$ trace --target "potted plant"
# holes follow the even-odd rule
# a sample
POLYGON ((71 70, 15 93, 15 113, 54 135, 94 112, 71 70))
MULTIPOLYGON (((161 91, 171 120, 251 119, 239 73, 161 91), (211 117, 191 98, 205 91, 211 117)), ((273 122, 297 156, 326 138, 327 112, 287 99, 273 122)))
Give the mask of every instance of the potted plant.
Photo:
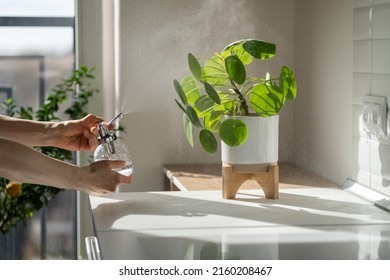
POLYGON ((277 157, 278 141, 278 114, 287 100, 295 99, 297 90, 295 77, 293 71, 286 66, 282 67, 278 76, 274 78, 268 73, 263 77, 255 77, 248 75, 247 66, 254 60, 264 60, 272 58, 276 53, 276 44, 253 39, 246 39, 231 43, 220 52, 206 59, 202 67, 200 60, 192 54, 188 53, 188 65, 192 75, 184 77, 181 82, 174 80, 174 86, 179 98, 174 100, 183 112, 183 120, 184 130, 190 145, 194 146, 194 127, 199 128, 199 140, 204 150, 210 154, 214 154, 218 147, 216 135, 222 139, 222 160, 227 162, 237 159, 239 163, 248 163, 248 157, 258 153, 254 150, 262 150, 272 158, 262 155, 256 159, 254 163, 272 162, 277 157), (246 143, 251 145, 251 135, 257 142, 257 147, 252 147, 241 149, 246 143), (230 147, 237 152, 238 156, 224 155, 230 147))

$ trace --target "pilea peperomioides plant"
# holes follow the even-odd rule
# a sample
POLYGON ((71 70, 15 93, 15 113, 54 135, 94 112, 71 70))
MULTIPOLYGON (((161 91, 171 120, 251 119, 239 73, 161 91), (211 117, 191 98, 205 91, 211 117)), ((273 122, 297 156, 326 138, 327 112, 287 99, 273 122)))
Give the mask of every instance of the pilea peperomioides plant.
POLYGON ((248 130, 246 126, 241 120, 233 118, 224 119, 225 115, 235 116, 242 115, 248 116, 257 115, 266 118, 278 114, 287 100, 295 100, 297 90, 295 76, 292 70, 286 66, 282 67, 278 77, 274 78, 268 73, 264 77, 253 77, 248 75, 246 68, 254 59, 265 60, 273 57, 276 53, 276 45, 274 44, 254 39, 247 39, 234 42, 225 47, 221 53, 216 53, 211 57, 205 60, 203 66, 193 54, 188 53, 188 65, 192 75, 184 77, 181 82, 174 80, 174 86, 179 98, 176 102, 183 112, 183 120, 184 130, 190 145, 194 146, 194 126, 199 128, 199 140, 202 146, 208 153, 212 154, 216 152, 218 146, 215 134, 219 134, 221 140, 230 146, 237 146, 244 143, 248 134, 248 130))

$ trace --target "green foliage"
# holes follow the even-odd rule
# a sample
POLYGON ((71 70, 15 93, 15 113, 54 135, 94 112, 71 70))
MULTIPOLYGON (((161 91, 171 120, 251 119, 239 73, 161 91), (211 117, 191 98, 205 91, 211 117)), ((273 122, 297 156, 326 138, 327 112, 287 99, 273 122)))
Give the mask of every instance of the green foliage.
POLYGON ((252 77, 248 75, 246 67, 255 60, 266 60, 276 55, 276 44, 253 39, 247 39, 234 42, 225 47, 221 53, 216 53, 205 61, 202 65, 192 53, 188 54, 188 65, 192 76, 185 77, 180 83, 174 79, 174 86, 180 100, 174 99, 185 115, 183 124, 185 133, 189 142, 193 146, 193 134, 194 126, 199 128, 199 140, 202 146, 210 155, 217 151, 215 134, 218 134, 227 145, 236 146, 244 143, 247 136, 247 129, 244 123, 238 120, 228 121, 223 119, 222 115, 247 115, 256 114, 263 117, 268 117, 278 114, 287 100, 294 100, 297 92, 296 80, 293 71, 286 66, 282 67, 278 78, 273 78, 267 73, 266 77, 252 77))
MULTIPOLYGON (((24 119, 43 121, 59 121, 58 111, 66 100, 73 98, 71 106, 64 111, 67 116, 71 119, 78 119, 87 115, 86 106, 93 95, 98 92, 92 82, 94 78, 93 74, 94 68, 89 68, 84 66, 79 69, 74 70, 70 78, 64 80, 53 88, 48 94, 44 103, 34 112, 31 107, 18 107, 12 99, 8 99, 5 103, 8 115, 14 117, 18 116, 19 118, 24 119)), ((20 222, 25 222, 27 218, 32 217, 34 212, 38 211, 49 203, 52 198, 62 190, 60 189, 48 186, 23 183, 16 183, 0 177, 0 232, 6 233, 20 222)), ((67 161, 72 160, 72 152, 62 149, 54 147, 37 147, 35 149, 49 156, 60 160, 67 161)))
POLYGON ((221 123, 220 127, 219 132, 221 138, 227 145, 232 146, 238 146, 240 145, 246 140, 248 133, 247 127, 246 127, 245 123, 238 119, 227 119, 227 120, 222 123, 221 123))

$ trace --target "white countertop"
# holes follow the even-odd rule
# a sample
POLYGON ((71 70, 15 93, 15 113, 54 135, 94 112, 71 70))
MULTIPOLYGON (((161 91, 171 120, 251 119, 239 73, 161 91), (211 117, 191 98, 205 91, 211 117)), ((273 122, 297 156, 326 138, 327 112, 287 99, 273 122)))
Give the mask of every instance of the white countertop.
POLYGON ((263 259, 378 259, 390 257, 390 214, 347 192, 336 188, 314 188, 281 189, 279 200, 265 200, 261 190, 240 190, 235 200, 222 199, 221 191, 115 193, 100 197, 90 197, 91 206, 93 213, 95 229, 104 259, 153 259, 214 258, 263 259))

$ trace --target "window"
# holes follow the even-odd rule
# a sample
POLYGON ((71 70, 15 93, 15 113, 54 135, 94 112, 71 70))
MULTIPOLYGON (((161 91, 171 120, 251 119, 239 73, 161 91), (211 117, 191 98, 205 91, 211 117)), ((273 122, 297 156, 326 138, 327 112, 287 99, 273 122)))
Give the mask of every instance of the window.
MULTIPOLYGON (((75 2, 70 0, 1 0, 0 8, 0 104, 7 98, 12 97, 18 105, 37 107, 43 101, 48 90, 65 77, 69 76, 74 67, 75 13, 75 2)), ((9 235, 5 237, 0 236, 0 259, 34 259, 47 258, 76 259, 76 193, 72 191, 63 191, 44 209, 27 222, 25 226, 21 225, 9 235)))

